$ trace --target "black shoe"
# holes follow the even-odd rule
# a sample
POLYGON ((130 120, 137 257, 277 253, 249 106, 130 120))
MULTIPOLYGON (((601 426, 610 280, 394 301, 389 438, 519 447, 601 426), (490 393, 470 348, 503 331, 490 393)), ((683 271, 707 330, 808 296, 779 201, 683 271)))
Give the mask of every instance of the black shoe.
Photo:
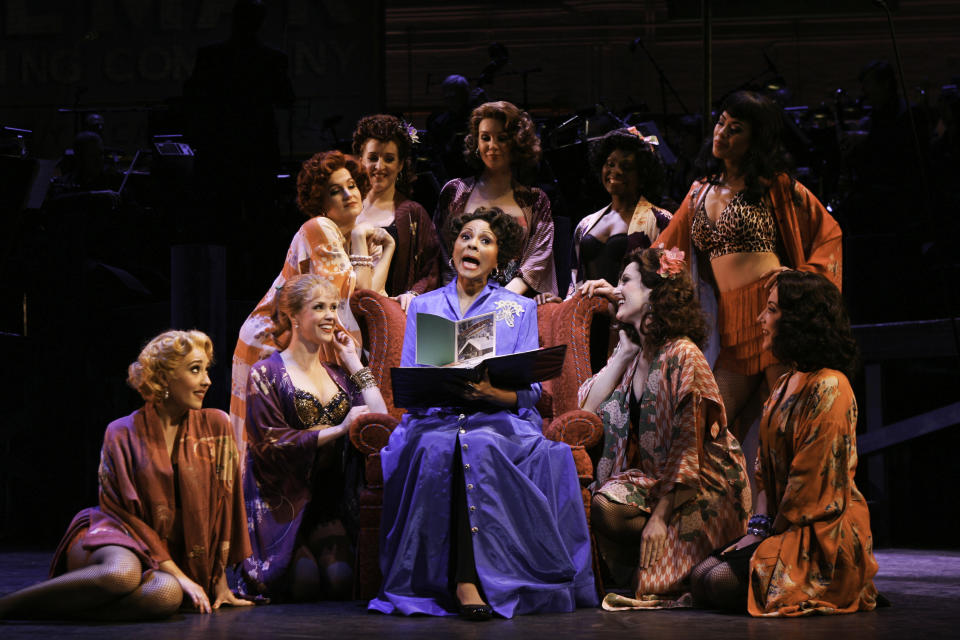
POLYGON ((491 619, 493 612, 491 606, 487 604, 475 605, 469 605, 459 604, 459 614, 462 619, 473 621, 487 621, 491 619))

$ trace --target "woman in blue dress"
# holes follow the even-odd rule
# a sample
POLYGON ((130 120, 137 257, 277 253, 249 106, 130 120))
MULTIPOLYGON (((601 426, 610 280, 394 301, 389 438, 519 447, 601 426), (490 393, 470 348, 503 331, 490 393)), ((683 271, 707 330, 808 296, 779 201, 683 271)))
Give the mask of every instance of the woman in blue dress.
MULTIPOLYGON (((462 406, 412 410, 405 415, 380 454, 385 482, 381 537, 381 568, 384 575, 380 593, 368 607, 386 613, 451 615, 459 611, 466 619, 487 620, 493 613, 509 618, 516 614, 571 611, 578 606, 594 606, 597 602, 591 565, 590 539, 573 458, 568 445, 547 440, 542 434, 542 419, 535 407, 541 392, 539 383, 519 391, 500 390, 487 380, 458 387, 462 406)), ((458 276, 447 286, 415 298, 408 309, 402 366, 415 366, 417 313, 428 313, 454 320, 495 312, 496 355, 538 349, 536 302, 513 293, 488 278, 518 253, 522 236, 518 223, 498 208, 481 208, 452 219, 447 230, 452 242, 452 264, 458 276)))

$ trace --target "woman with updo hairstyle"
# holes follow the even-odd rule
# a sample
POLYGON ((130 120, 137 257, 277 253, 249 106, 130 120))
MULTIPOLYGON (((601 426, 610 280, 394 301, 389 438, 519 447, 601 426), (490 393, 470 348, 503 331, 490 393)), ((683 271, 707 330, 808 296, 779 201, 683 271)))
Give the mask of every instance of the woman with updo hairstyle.
POLYGON ((662 194, 665 180, 663 165, 652 143, 643 137, 635 128, 614 130, 601 137, 591 148, 591 164, 606 191, 610 194, 611 203, 581 220, 574 232, 570 293, 587 281, 602 279, 609 283, 616 282, 622 267, 624 257, 630 250, 650 248, 672 217, 669 212, 656 206, 662 194))
POLYGON ((820 274, 786 271, 779 274, 758 320, 764 347, 789 368, 777 381, 763 409, 760 425, 756 477, 759 491, 746 536, 720 548, 692 571, 692 587, 696 606, 744 611, 754 616, 792 616, 847 613, 874 610, 879 596, 872 580, 879 569, 874 555, 868 505, 854 482, 857 464, 856 429, 858 406, 848 378, 856 371, 858 355, 839 289, 820 274))
MULTIPOLYGON (((538 382, 518 390, 496 388, 487 377, 477 382, 460 382, 451 375, 447 400, 432 402, 444 406, 410 407, 380 453, 384 481, 380 555, 383 578, 378 596, 368 606, 382 613, 459 615, 472 620, 488 620, 495 614, 506 618, 525 613, 567 611, 596 604, 590 540, 576 469, 569 446, 546 439, 542 432, 542 419, 535 406, 542 392, 538 382)), ((537 304, 499 284, 490 274, 513 259, 521 245, 522 231, 513 217, 497 208, 483 208, 459 215, 448 226, 456 278, 442 288, 415 298, 408 309, 401 366, 416 367, 418 318, 428 313, 453 321, 492 314, 494 353, 500 355, 538 349, 537 304)))
POLYGON ((386 407, 370 370, 360 363, 357 343, 338 320, 338 309, 343 302, 335 285, 319 274, 294 275, 276 292, 273 319, 275 341, 281 349, 252 367, 247 387, 246 440, 244 487, 253 554, 243 564, 241 589, 246 593, 281 601, 307 601, 322 598, 349 598, 352 591, 352 547, 355 540, 356 499, 344 477, 350 449, 344 447, 342 437, 356 418, 370 411, 386 413, 386 407))
POLYGON ((340 321, 355 338, 360 338, 359 324, 353 316, 347 301, 356 289, 370 289, 383 293, 395 243, 386 231, 368 224, 357 222, 368 183, 362 168, 356 160, 337 151, 319 152, 304 162, 297 179, 297 203, 301 211, 309 218, 293 237, 280 273, 241 327, 233 358, 230 414, 242 456, 245 447, 243 423, 246 415, 245 399, 250 366, 279 347, 273 334, 275 326, 271 318, 275 307, 275 293, 289 279, 298 274, 320 274, 333 284, 344 303, 338 307, 340 321))
POLYGON ((680 250, 659 247, 630 252, 617 287, 599 286, 592 294, 606 297, 615 304, 620 340, 607 365, 581 386, 578 394, 581 407, 602 417, 605 440, 592 489, 591 521, 610 586, 634 588, 633 598, 609 593, 602 604, 608 610, 689 606, 688 581, 690 570, 719 545, 744 533, 751 498, 744 457, 737 440, 727 431, 722 399, 702 350, 707 328, 680 250))
POLYGON ((659 240, 669 246, 677 246, 689 256, 694 282, 698 284, 701 303, 710 316, 715 376, 725 403, 728 423, 742 441, 756 416, 740 415, 754 393, 767 393, 784 369, 771 351, 762 348, 762 335, 754 320, 765 304, 773 276, 786 268, 822 274, 841 287, 842 273, 842 237, 840 227, 812 193, 786 173, 787 157, 781 141, 783 110, 770 99, 755 92, 739 91, 725 99, 711 137, 705 143, 696 164, 701 178, 696 181, 659 240))
POLYGON ((386 280, 386 293, 397 300, 405 312, 412 297, 438 287, 440 278, 440 242, 432 221, 424 208, 409 198, 412 183, 416 176, 414 166, 413 147, 416 142, 416 129, 394 116, 380 114, 361 118, 353 135, 353 152, 360 160, 370 183, 358 221, 386 230, 394 240, 396 247, 386 280))
POLYGON ((99 470, 99 506, 82 510, 74 518, 59 545, 51 565, 50 579, 0 598, 0 618, 26 618, 134 620, 168 617, 183 605, 205 614, 224 605, 240 606, 252 604, 233 595, 227 583, 226 570, 250 554, 236 445, 227 415, 218 409, 202 409, 204 395, 209 388, 213 349, 210 339, 200 331, 168 331, 150 340, 129 369, 128 383, 144 397, 144 407, 107 425, 99 470))
MULTIPOLYGON (((524 186, 524 178, 535 169, 540 157, 540 145, 531 116, 507 101, 486 102, 472 111, 465 143, 465 158, 477 172, 476 176, 448 181, 441 191, 433 221, 437 229, 443 229, 448 219, 481 207, 501 209, 517 221, 523 232, 524 241, 520 254, 496 275, 513 292, 531 297, 541 294, 558 295, 553 253, 554 228, 548 196, 540 189, 524 186)), ((443 279, 448 282, 456 275, 447 252, 442 257, 443 279)))

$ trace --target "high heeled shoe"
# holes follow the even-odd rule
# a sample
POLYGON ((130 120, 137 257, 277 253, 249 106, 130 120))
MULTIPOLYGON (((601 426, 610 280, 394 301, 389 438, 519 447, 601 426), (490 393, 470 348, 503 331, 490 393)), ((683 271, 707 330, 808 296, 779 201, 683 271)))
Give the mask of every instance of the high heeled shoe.
POLYGON ((472 621, 487 621, 491 619, 493 614, 492 607, 487 604, 478 604, 465 605, 459 602, 459 614, 462 619, 472 621))

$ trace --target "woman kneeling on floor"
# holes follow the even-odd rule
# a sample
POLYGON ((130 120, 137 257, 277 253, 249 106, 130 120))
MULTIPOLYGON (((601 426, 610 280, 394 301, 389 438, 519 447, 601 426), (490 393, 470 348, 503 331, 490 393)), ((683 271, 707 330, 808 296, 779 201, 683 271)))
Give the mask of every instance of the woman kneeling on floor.
POLYGON ((779 275, 759 319, 765 348, 791 368, 778 381, 765 405, 760 425, 757 476, 758 491, 756 510, 746 536, 712 555, 694 569, 692 576, 693 593, 698 606, 743 610, 754 616, 790 616, 843 613, 875 609, 878 595, 872 580, 879 568, 873 554, 868 506, 854 483, 857 462, 856 439, 857 404, 848 379, 856 367, 857 350, 838 288, 821 275, 787 270, 779 275))
POLYGON ((602 603, 607 610, 691 606, 686 583, 690 570, 717 546, 744 533, 750 502, 744 458, 737 440, 727 431, 723 403, 712 373, 699 347, 706 335, 706 326, 680 251, 652 248, 630 253, 616 289, 602 280, 587 283, 592 295, 604 295, 616 303, 616 319, 621 325, 619 343, 606 367, 584 383, 579 392, 582 409, 600 414, 605 428, 604 445, 593 488, 591 519, 602 558, 608 570, 608 586, 631 584, 632 597, 609 593, 602 603))

